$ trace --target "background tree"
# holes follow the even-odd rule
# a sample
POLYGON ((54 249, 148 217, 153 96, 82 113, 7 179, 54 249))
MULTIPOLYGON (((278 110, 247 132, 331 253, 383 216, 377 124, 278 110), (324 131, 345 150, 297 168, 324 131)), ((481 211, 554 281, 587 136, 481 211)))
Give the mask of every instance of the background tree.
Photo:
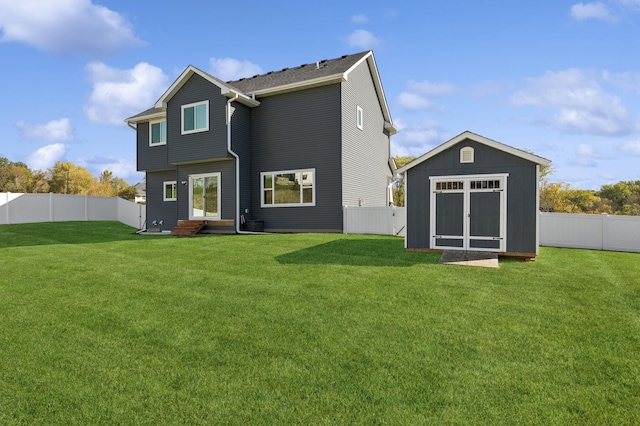
MULTIPOLYGON (((405 197, 404 176, 400 175, 397 182, 392 186, 393 201, 395 206, 401 207, 405 206, 405 197)), ((402 167, 419 157, 411 156, 395 156, 393 158, 398 168, 402 167)))
POLYGON ((29 187, 32 177, 32 173, 28 166, 21 162, 12 162, 2 156, 0 159, 0 192, 11 192, 24 193, 29 192, 29 187))
POLYGON ((63 194, 89 194, 92 189, 96 186, 97 180, 87 169, 69 162, 63 162, 57 161, 53 167, 48 170, 49 178, 49 188, 51 192, 63 194))
POLYGON ((35 170, 37 171, 32 172, 32 178, 28 190, 29 193, 49 193, 49 181, 48 177, 47 172, 39 170, 35 170))

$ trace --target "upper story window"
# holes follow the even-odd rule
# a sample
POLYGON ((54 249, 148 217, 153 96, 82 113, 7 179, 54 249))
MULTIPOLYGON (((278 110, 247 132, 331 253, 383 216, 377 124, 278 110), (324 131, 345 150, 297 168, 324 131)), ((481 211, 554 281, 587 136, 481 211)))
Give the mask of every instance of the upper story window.
POLYGON ((357 128, 361 130, 363 130, 363 111, 362 107, 358 106, 357 107, 357 115, 356 120, 357 128))
POLYGON ((166 120, 160 120, 156 121, 152 121, 149 123, 150 127, 150 132, 149 146, 163 145, 167 144, 166 143, 166 120))
POLYGON ((182 129, 181 134, 186 134, 207 131, 209 130, 209 100, 185 105, 182 105, 182 129))
POLYGON ((474 149, 471 147, 465 147, 460 150, 460 163, 474 163, 474 149))
POLYGON ((261 186, 262 192, 261 207, 282 207, 305 206, 315 206, 315 169, 298 170, 271 172, 261 172, 261 186))

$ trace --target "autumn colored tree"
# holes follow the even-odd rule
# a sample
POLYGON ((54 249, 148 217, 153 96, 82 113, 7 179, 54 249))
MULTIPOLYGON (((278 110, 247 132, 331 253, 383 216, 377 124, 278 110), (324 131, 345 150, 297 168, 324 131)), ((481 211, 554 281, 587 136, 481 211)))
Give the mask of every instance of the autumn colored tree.
POLYGON ((98 180, 85 168, 69 162, 62 162, 58 161, 48 170, 49 180, 49 188, 51 192, 63 194, 89 194, 96 185, 98 180))
MULTIPOLYGON (((400 176, 397 182, 392 186, 393 201, 395 206, 401 207, 405 206, 405 197, 404 176, 400 176)), ((404 166, 417 158, 418 157, 412 156, 395 156, 393 158, 395 162, 397 167, 400 168, 404 166)))
POLYGON ((21 162, 12 162, 2 156, 0 159, 0 192, 11 192, 24 193, 29 192, 29 187, 32 177, 32 173, 28 166, 21 162))

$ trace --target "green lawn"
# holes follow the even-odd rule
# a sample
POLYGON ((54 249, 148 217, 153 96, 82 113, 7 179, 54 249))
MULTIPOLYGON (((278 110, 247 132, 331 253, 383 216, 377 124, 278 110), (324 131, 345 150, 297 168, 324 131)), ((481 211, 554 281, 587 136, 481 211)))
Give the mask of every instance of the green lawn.
POLYGON ((640 254, 544 248, 535 263, 503 259, 499 270, 437 264, 438 254, 405 252, 402 239, 380 236, 325 234, 212 236, 189 238, 138 236, 131 227, 111 222, 75 222, 0 226, 0 424, 368 424, 565 424, 620 425, 640 422, 640 254))

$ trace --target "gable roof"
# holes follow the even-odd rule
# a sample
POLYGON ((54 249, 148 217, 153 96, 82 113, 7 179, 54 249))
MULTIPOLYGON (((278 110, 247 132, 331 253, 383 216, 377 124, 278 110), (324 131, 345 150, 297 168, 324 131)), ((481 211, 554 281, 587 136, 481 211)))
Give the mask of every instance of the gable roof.
POLYGON ((251 77, 225 82, 193 66, 189 65, 165 92, 152 108, 126 119, 127 123, 133 123, 163 116, 168 101, 174 96, 193 74, 197 74, 213 84, 221 88, 222 94, 230 98, 237 96, 238 101, 253 108, 261 103, 256 98, 346 81, 350 72, 362 63, 366 61, 369 66, 385 122, 385 129, 391 134, 398 132, 393 124, 377 67, 371 50, 350 55, 346 55, 333 59, 327 59, 291 68, 284 68, 279 71, 272 71, 251 77))
POLYGON ((305 64, 291 68, 284 68, 279 71, 273 71, 252 77, 226 82, 253 97, 262 97, 319 86, 347 81, 351 71, 361 64, 366 61, 369 67, 384 118, 386 122, 385 128, 393 135, 398 130, 393 126, 391 117, 373 52, 371 50, 349 55, 344 55, 338 58, 321 60, 313 63, 305 64))
POLYGON ((547 166, 551 164, 551 161, 528 152, 487 138, 469 131, 465 131, 457 136, 442 144, 418 158, 409 163, 397 170, 397 174, 401 174, 410 169, 423 162, 448 149, 454 145, 467 139, 477 142, 521 158, 542 166, 547 166))
POLYGON ((237 100, 246 105, 252 107, 258 106, 261 103, 249 97, 236 88, 209 74, 191 65, 189 65, 165 92, 155 104, 155 108, 166 108, 168 102, 184 85, 188 81, 190 77, 196 74, 202 77, 206 80, 220 88, 222 94, 230 98, 238 96, 237 100))

